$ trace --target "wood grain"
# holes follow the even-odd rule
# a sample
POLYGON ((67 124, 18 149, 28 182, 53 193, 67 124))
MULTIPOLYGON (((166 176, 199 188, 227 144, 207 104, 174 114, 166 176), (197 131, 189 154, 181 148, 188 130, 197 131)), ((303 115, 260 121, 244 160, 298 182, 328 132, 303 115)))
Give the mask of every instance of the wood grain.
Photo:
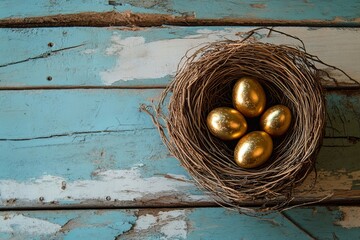
POLYGON ((103 1, 99 0, 93 1, 79 1, 81 0, 69 1, 64 0, 54 1, 40 0, 27 2, 26 7, 23 6, 23 2, 19 0, 4 0, 0 2, 0 18, 19 18, 45 16, 63 14, 77 14, 85 12, 91 12, 102 13, 110 11, 119 12, 127 12, 131 11, 136 13, 151 14, 165 14, 178 17, 187 17, 191 19, 200 20, 209 19, 222 21, 228 25, 231 20, 235 20, 246 23, 254 24, 258 22, 278 24, 284 23, 308 25, 317 24, 330 25, 330 24, 346 26, 358 26, 359 22, 358 15, 360 4, 356 1, 345 2, 340 0, 332 1, 296 1, 298 2, 276 0, 274 1, 265 0, 259 1, 252 0, 248 1, 234 1, 228 0, 211 2, 204 0, 196 1, 170 0, 154 1, 115 0, 103 1))
MULTIPOLYGON (((337 204, 339 207, 302 207, 259 218, 252 218, 218 207, 207 193, 200 190, 175 158, 171 156, 161 141, 148 116, 138 110, 141 103, 156 102, 161 91, 172 79, 181 58, 188 50, 209 42, 227 39, 239 39, 255 25, 298 26, 278 29, 303 39, 309 51, 328 63, 340 67, 354 78, 360 81, 360 36, 359 1, 290 1, 274 0, 224 1, 155 0, 145 1, 123 0, 96 0, 92 1, 74 0, 39 0, 35 1, 1 0, 0 6, 0 239, 318 239, 358 239, 360 231, 360 207, 340 204, 358 204, 360 200, 360 102, 359 87, 338 72, 325 68, 341 83, 337 87, 330 81, 323 81, 323 87, 331 90, 326 93, 328 115, 325 138, 317 160, 318 178, 316 185, 312 188, 314 172, 296 192, 293 204, 315 201, 327 196, 323 203, 337 204), (104 28, 63 26, 112 26, 116 24, 130 26, 104 28), (315 26, 336 26, 339 28, 315 28, 315 26), (239 25, 252 27, 229 27, 239 25), (160 26, 144 28, 138 26, 160 26), (8 28, 12 26, 27 28, 8 28)), ((255 36, 257 40, 279 44, 299 44, 296 41, 263 31, 255 36)), ((244 206, 258 206, 260 202, 244 202, 244 206)))
POLYGON ((148 209, 98 210, 56 211, 9 211, 0 213, 0 239, 21 239, 25 238, 38 239, 64 239, 68 240, 79 239, 177 239, 280 239, 358 239, 360 228, 359 221, 354 218, 354 214, 359 213, 359 207, 347 207, 342 206, 330 208, 322 207, 300 208, 257 218, 239 214, 234 212, 219 208, 202 208, 148 209))
MULTIPOLYGON (((81 87, 151 87, 167 85, 174 75, 181 58, 190 50, 189 54, 197 47, 209 42, 227 39, 241 39, 241 34, 253 28, 247 27, 168 27, 162 28, 129 29, 109 28, 45 28, 23 29, 0 29, 0 52, 4 53, 0 56, 0 88, 5 89, 44 88, 81 87)), ((309 28, 279 28, 277 29, 299 37, 305 42, 308 52, 318 56, 327 63, 341 68, 354 78, 360 81, 360 69, 357 64, 360 60, 360 33, 359 29, 309 28)), ((300 45, 298 41, 273 33, 268 37, 268 31, 263 31, 255 36, 260 41, 278 44, 293 44, 300 45)), ((323 66, 323 69, 327 70, 340 82, 342 87, 351 86, 359 86, 348 80, 343 74, 323 66)), ((324 87, 334 86, 333 81, 325 81, 324 87)))
MULTIPOLYGON (((161 141, 148 116, 139 110, 140 104, 156 100, 162 90, 116 89, 111 90, 87 89, 65 90, 0 91, 1 118, 0 131, 0 192, 1 208, 51 207, 56 208, 68 207, 155 206, 202 206, 214 205, 211 198, 197 188, 191 178, 175 159, 171 157, 161 141)), ((360 199, 359 187, 357 180, 360 176, 358 163, 360 130, 359 121, 360 97, 357 91, 329 91, 327 95, 328 123, 323 146, 318 159, 318 182, 315 188, 310 191, 312 184, 312 175, 299 191, 294 202, 314 201, 333 194, 326 202, 354 202, 360 199)), ((257 202, 244 202, 244 205, 261 204, 257 202)))

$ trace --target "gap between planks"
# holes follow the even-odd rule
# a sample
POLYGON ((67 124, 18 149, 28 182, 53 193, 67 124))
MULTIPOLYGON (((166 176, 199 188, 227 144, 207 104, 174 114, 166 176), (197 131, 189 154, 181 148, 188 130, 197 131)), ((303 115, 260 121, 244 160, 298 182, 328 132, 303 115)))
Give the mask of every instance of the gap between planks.
MULTIPOLYGON (((0 91, 15 91, 38 90, 68 90, 89 89, 145 89, 143 90, 150 89, 164 89, 168 86, 166 85, 153 85, 125 86, 97 86, 88 85, 84 86, 8 86, 10 87, 4 86, 0 87, 0 91)), ((334 91, 349 90, 349 91, 353 90, 355 91, 360 90, 360 84, 346 84, 340 83, 339 85, 325 84, 323 84, 323 88, 327 91, 334 91)))
POLYGON ((73 14, 63 14, 35 17, 0 19, 0 28, 23 28, 46 27, 73 27, 77 26, 84 27, 101 27, 118 26, 141 27, 157 27, 166 25, 181 26, 296 26, 319 27, 347 27, 351 28, 360 26, 360 18, 353 19, 353 22, 348 22, 341 19, 327 20, 329 21, 319 20, 282 20, 278 19, 270 20, 254 18, 233 18, 211 19, 199 19, 193 16, 176 16, 168 14, 134 13, 128 11, 126 12, 120 12, 111 11, 107 12, 85 12, 73 14))
MULTIPOLYGON (((201 203, 192 204, 188 204, 166 205, 167 204, 159 205, 148 205, 144 206, 130 205, 119 206, 107 205, 102 205, 92 204, 94 205, 73 204, 68 206, 64 205, 55 205, 33 206, 34 207, 27 206, 23 207, 19 206, 13 207, 1 207, 0 212, 13 211, 34 211, 69 210, 116 210, 139 209, 178 209, 205 208, 227 208, 226 206, 222 206, 214 202, 203 202, 201 203)), ((309 204, 304 205, 304 204, 299 205, 299 201, 289 205, 290 209, 301 207, 321 206, 323 207, 352 206, 359 206, 358 201, 360 199, 354 199, 345 201, 341 200, 325 201, 325 202, 309 204)), ((252 208, 256 208, 262 206, 257 204, 251 205, 245 205, 244 207, 252 208)))

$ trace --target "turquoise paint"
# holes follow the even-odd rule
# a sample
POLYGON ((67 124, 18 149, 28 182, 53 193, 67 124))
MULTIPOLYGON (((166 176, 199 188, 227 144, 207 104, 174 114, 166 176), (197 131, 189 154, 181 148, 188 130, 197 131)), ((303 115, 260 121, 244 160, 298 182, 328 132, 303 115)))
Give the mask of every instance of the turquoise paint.
POLYGON ((115 239, 115 237, 124 233, 125 232, 130 230, 135 223, 136 218, 135 214, 131 211, 98 211, 96 212, 85 212, 85 217, 78 221, 80 226, 75 228, 64 234, 63 238, 69 240, 88 239, 115 239))
POLYGON ((140 130, 154 127, 150 119, 146 114, 140 113, 139 108, 141 103, 150 104, 151 99, 155 98, 160 94, 160 90, 138 90, 134 89, 130 90, 103 90, 75 89, 73 90, 15 91, 2 91, 0 94, 1 116, 0 135, 2 139, 14 139, 39 138, 50 137, 54 135, 60 135, 85 132, 98 132, 125 131, 140 130))
MULTIPOLYGON (((160 95, 162 90, 118 89, 74 89, 70 90, 43 90, 21 91, 0 91, 0 106, 1 121, 0 128, 0 139, 21 139, 50 137, 56 135, 70 135, 74 133, 105 133, 113 131, 129 131, 146 129, 154 127, 150 119, 146 114, 139 111, 140 104, 150 104, 152 99, 157 100, 160 95)), ((330 92, 326 94, 327 102, 327 114, 329 119, 327 129, 326 136, 333 137, 345 137, 349 136, 360 137, 360 127, 358 123, 360 112, 360 96, 355 94, 349 98, 345 94, 330 92), (346 118, 346 124, 343 123, 346 118)))
MULTIPOLYGON (((131 37, 142 37, 146 43, 176 39, 199 38, 198 30, 204 30, 230 32, 246 32, 250 28, 240 27, 172 27, 168 26, 163 28, 145 28, 137 31, 123 30, 115 28, 42 28, 18 29, 0 29, 0 52, 2 53, 0 57, 0 87, 33 87, 90 86, 104 86, 105 84, 102 80, 100 74, 113 69, 118 64, 117 56, 107 52, 108 48, 116 44, 111 38, 116 37, 123 39, 131 37), (52 48, 48 46, 50 42, 54 44, 52 48), (46 80, 48 76, 52 77, 51 81, 46 80)), ((113 86, 124 86, 128 87, 137 86, 165 86, 171 81, 173 76, 168 75, 160 78, 144 78, 125 81, 120 79, 112 83, 113 86)), ((266 34, 260 34, 256 36, 260 39, 266 37, 266 34)), ((348 32, 356 34, 353 30, 343 30, 348 32)), ((349 49, 349 55, 353 54, 352 49, 349 49)), ((311 46, 317 46, 314 41, 311 46)), ((343 34, 342 30, 338 34, 343 34)), ((204 42, 208 41, 204 37, 204 42)), ((202 37, 207 36, 204 33, 202 37)), ((153 64, 150 58, 150 64, 153 64)))
MULTIPOLYGON (((11 237, 19 237, 18 239, 25 237, 26 239, 30 238, 34 240, 49 239, 62 239, 67 240, 90 239, 114 239, 114 237, 123 233, 129 230, 135 222, 136 218, 133 211, 94 211, 91 210, 87 211, 44 211, 22 212, 17 212, 17 214, 21 214, 27 217, 39 219, 63 226, 69 221, 71 220, 73 224, 69 224, 67 228, 54 234, 48 235, 40 234, 36 234, 32 236, 27 233, 16 233, 11 237)), ((0 232, 0 236, 4 233, 0 232)), ((7 239, 6 237, 1 239, 7 239)))
POLYGON ((18 0, 4 0, 0 2, 0 18, 40 16, 49 15, 76 13, 93 11, 94 12, 116 11, 120 12, 125 11, 130 11, 142 13, 154 13, 180 15, 190 15, 201 19, 206 18, 211 18, 215 19, 224 18, 249 18, 267 20, 319 20, 326 21, 333 20, 337 17, 343 18, 350 25, 358 25, 354 19, 359 17, 360 5, 359 1, 343 1, 339 0, 329 1, 288 1, 278 0, 272 1, 266 0, 260 1, 256 0, 238 1, 227 0, 210 2, 206 0, 194 1, 175 0, 151 1, 115 0, 113 5, 106 1, 83 1, 79 0, 75 1, 60 0, 54 1, 40 0, 28 2, 25 8, 22 1, 18 0))
MULTIPOLYGON (((47 174, 61 176, 71 181, 82 179, 97 179, 90 174, 95 170, 126 169, 141 163, 141 176, 148 177, 170 173, 188 176, 176 159, 170 157, 147 116, 137 111, 138 105, 158 95, 160 90, 61 90, 52 91, 0 92, 0 138, 30 138, 22 141, 0 141, 0 179, 9 179, 25 181, 47 174), (35 137, 50 137, 30 140, 35 137)), ((32 58, 64 48, 85 44, 79 47, 54 53, 49 57, 0 68, 0 86, 103 86, 98 73, 117 64, 115 58, 104 54, 114 32, 120 33, 122 37, 135 36, 145 37, 146 41, 157 41, 165 39, 182 38, 196 33, 197 28, 169 28, 163 29, 147 29, 135 32, 101 28, 63 28, 41 29, 0 29, 0 65, 32 58), (95 54, 84 54, 85 49, 96 49, 95 54), (46 80, 47 76, 53 76, 51 83, 46 80), (53 47, 48 46, 49 41, 55 43, 53 47)), ((306 1, 302 2, 284 1, 213 1, 163 1, 152 6, 144 1, 122 1, 122 5, 112 6, 106 1, 92 1, 42 0, 29 2, 5 0, 0 2, 0 18, 76 13, 87 11, 126 11, 194 15, 198 18, 253 18, 269 20, 332 20, 338 16, 346 21, 345 25, 360 25, 353 19, 359 17, 359 1, 306 1), (264 8, 250 7, 253 3, 264 4, 264 8)), ((305 235, 279 214, 266 215, 267 220, 252 218, 219 208, 186 209, 188 225, 188 239, 307 239, 305 235)), ((25 211, 17 213, 63 225, 72 219, 73 223, 68 230, 52 235, 34 235, 0 232, 0 239, 114 239, 133 228, 140 210, 135 209, 97 211, 93 210, 75 211, 25 211)), ((360 234, 360 228, 346 229, 333 224, 342 218, 342 213, 336 208, 315 207, 294 209, 286 212, 291 218, 318 239, 357 239, 360 234)), ((332 93, 327 96, 328 121, 331 125, 326 132, 328 137, 360 136, 360 126, 359 97, 332 93)), ((359 143, 353 144, 347 140, 326 138, 319 156, 318 167, 331 171, 358 171, 359 143)), ((113 84, 119 86, 163 85, 168 83, 172 76, 156 79, 140 79, 129 82, 120 81, 113 84)), ((158 239, 164 236, 154 228, 145 233, 144 239, 158 239)), ((202 193, 195 188, 188 188, 184 194, 202 193)), ((36 204, 21 202, 13 206, 33 206, 36 204)), ((79 203, 74 201, 62 200, 59 205, 79 203)), ((16 212, 0 212, 1 219, 7 214, 16 212)), ((97 206, 103 206, 104 202, 100 201, 97 206)), ((223 28, 209 28, 213 30, 223 28)))
MULTIPOLYGON (((264 217, 258 218, 249 217, 218 208, 208 209, 202 211, 198 209, 189 214, 189 219, 194 230, 190 232, 187 239, 276 239, 308 239, 309 237, 285 218, 279 214, 272 214, 264 217), (203 229, 203 231, 198 230, 203 229)), ((285 214, 301 226, 313 236, 317 239, 334 239, 334 234, 340 239, 358 239, 360 232, 360 228, 346 229, 340 226, 333 224, 341 219, 341 213, 337 208, 329 209, 325 207, 310 207, 308 208, 299 208, 286 211, 285 214)))
MULTIPOLYGON (((141 103, 149 104, 151 99, 157 99, 162 90, 139 90, 131 89, 84 90, 47 90, 25 91, 0 91, 0 135, 2 139, 0 143, 0 179, 15 180, 21 182, 26 182, 44 175, 50 175, 62 177, 68 181, 98 179, 92 173, 99 170, 129 169, 140 164, 140 175, 145 178, 170 174, 183 175, 190 178, 185 170, 176 159, 172 158, 160 138, 149 117, 145 113, 138 111, 141 103)), ((350 172, 359 170, 358 161, 354 156, 360 156, 359 143, 354 144, 345 139, 326 138, 318 158, 317 168, 336 172, 340 168, 350 172)), ((343 94, 331 92, 327 95, 329 107, 336 106, 341 110, 340 116, 344 116, 351 122, 358 122, 359 96, 354 95, 350 98, 343 94)), ((193 194, 198 195, 204 194, 194 186, 184 190, 183 195, 193 194)), ((350 124, 347 131, 359 137, 359 127, 350 124)), ((60 199, 60 204, 67 205, 80 203, 76 200, 65 199, 60 199)), ((341 130, 343 126, 341 120, 332 121, 333 127, 341 130)), ((38 203, 28 202, 16 202, 15 206, 33 205, 38 203)), ((339 116, 339 112, 329 111, 329 116, 339 116)), ((329 136, 333 136, 333 132, 329 131, 329 136)), ((99 205, 103 204, 104 200, 100 200, 99 205)), ((345 136, 343 131, 340 135, 345 136)))
POLYGON ((161 141, 155 129, 148 130, 124 132, 104 134, 82 134, 69 137, 56 137, 48 139, 43 139, 27 141, 7 142, 0 142, 0 151, 2 154, 0 158, 0 179, 13 179, 19 181, 26 181, 34 178, 38 178, 46 174, 63 177, 69 181, 95 179, 92 173, 99 170, 129 169, 140 164, 141 175, 145 178, 158 175, 169 174, 176 174, 188 176, 185 170, 179 166, 179 162, 175 159, 168 156, 168 151, 161 141))
MULTIPOLYGON (((201 29, 220 30, 224 30, 224 27, 167 27, 165 28, 148 28, 137 31, 121 30, 113 28, 46 28, 24 29, 0 29, 0 51, 2 54, 0 57, 0 68, 0 86, 14 87, 29 86, 105 86, 99 74, 113 68, 117 62, 117 56, 106 54, 106 49, 112 45, 112 36, 116 36, 122 39, 130 37, 140 37, 144 38, 145 43, 150 42, 167 40, 179 38, 185 38, 191 35, 198 35, 197 31, 201 29), (30 58, 32 59, 21 63, 13 64, 14 63, 23 61, 30 58), (52 77, 51 81, 46 80, 48 76, 52 77), (47 46, 51 42, 53 47, 47 46), (42 58, 37 58, 40 56, 45 56, 42 58), (67 49, 62 51, 59 49, 67 49), (71 48, 75 46, 79 47, 71 48)), ((164 85, 170 82, 171 77, 167 76, 159 79, 137 79, 129 81, 119 81, 112 84, 118 86, 164 85)), ((244 28, 236 28, 240 31, 245 31, 244 28)))
MULTIPOLYGON (((0 232, 1 239, 18 239, 24 237, 34 239, 62 239, 66 240, 87 239, 161 239, 167 237, 161 231, 161 227, 166 226, 170 231, 179 227, 176 223, 176 219, 170 219, 158 224, 163 224, 159 228, 153 227, 146 228, 145 224, 142 225, 137 222, 140 216, 150 215, 157 216, 157 211, 163 212, 184 209, 173 209, 169 210, 163 209, 143 209, 140 211, 137 209, 123 209, 121 210, 103 210, 99 211, 93 210, 33 211, 0 212, 1 217, 11 214, 20 214, 28 217, 47 221, 64 227, 64 231, 59 232, 47 235, 37 234, 30 236, 20 232, 15 232, 13 235, 5 232, 0 232), (138 229, 140 226, 145 227, 140 233, 138 229)), ((306 234, 294 225, 287 219, 278 213, 256 218, 240 214, 236 212, 220 208, 195 208, 193 209, 185 209, 182 221, 186 221, 186 239, 205 239, 209 240, 216 239, 288 239, 300 240, 309 238, 306 234)), ((286 211, 285 214, 309 233, 318 239, 340 239, 358 239, 360 232, 360 228, 358 227, 347 229, 335 224, 340 219, 342 214, 338 208, 313 207, 309 208, 299 208, 286 211)))
POLYGON ((315 238, 320 239, 326 239, 330 240, 335 239, 359 239, 360 233, 359 231, 360 229, 359 227, 353 228, 344 228, 334 223, 339 221, 343 218, 343 214, 339 211, 337 207, 310 207, 308 208, 299 208, 290 210, 286 212, 293 220, 301 226, 305 227, 307 231, 311 233, 315 238))
POLYGON ((321 20, 328 21, 340 17, 349 20, 359 17, 360 7, 360 3, 357 1, 326 1, 322 0, 300 1, 268 0, 259 1, 259 0, 235 1, 216 1, 210 2, 206 0, 194 1, 180 1, 173 1, 173 8, 180 12, 190 10, 194 12, 197 18, 244 18, 257 19, 280 20, 321 20), (257 4, 261 6, 256 7, 252 4, 257 4))
POLYGON ((148 13, 157 13, 158 11, 150 9, 133 6, 129 4, 124 4, 123 6, 117 5, 119 6, 110 5, 107 0, 97 0, 93 1, 75 0, 76 1, 62 0, 51 1, 43 0, 37 0, 28 2, 25 8, 22 1, 0 1, 0 18, 28 17, 35 16, 53 15, 60 14, 68 14, 86 12, 94 12, 119 11, 128 11, 148 13))
POLYGON ((191 226, 196 230, 190 232, 187 239, 191 240, 204 239, 221 239, 225 240, 240 239, 306 239, 303 233, 280 215, 281 214, 273 214, 259 218, 242 215, 236 212, 222 209, 220 208, 211 208, 204 211, 195 210, 189 214, 189 219, 191 222, 191 226), (195 231, 199 229, 203 229, 203 231, 195 231))
POLYGON ((111 44, 110 39, 112 34, 112 30, 102 30, 94 28, 52 28, 54 29, 24 29, 20 30, 12 29, 0 29, 0 41, 4 43, 0 47, 3 54, 0 61, 0 65, 4 65, 26 60, 26 59, 33 58, 28 61, 21 63, 0 68, 0 84, 10 86, 34 86, 85 85, 101 85, 101 81, 98 73, 116 64, 116 58, 105 55, 105 49, 111 44), (96 49, 96 52, 92 54, 87 54, 83 51, 96 49), (61 51, 58 49, 64 49, 73 47, 78 46, 79 47, 61 51), (52 77, 52 81, 47 80, 48 75, 52 77), (48 46, 49 42, 53 43, 53 47, 48 46), (44 56, 44 58, 37 58, 40 56, 44 56))

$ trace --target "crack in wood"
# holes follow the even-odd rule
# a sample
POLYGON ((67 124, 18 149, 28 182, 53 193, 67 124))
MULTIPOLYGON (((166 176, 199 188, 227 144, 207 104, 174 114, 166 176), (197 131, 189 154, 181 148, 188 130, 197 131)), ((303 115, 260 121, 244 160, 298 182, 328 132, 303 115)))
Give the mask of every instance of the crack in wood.
POLYGON ((310 20, 288 20, 270 19, 240 18, 203 19, 199 19, 191 15, 176 16, 169 14, 133 13, 129 11, 121 12, 111 11, 109 12, 85 12, 73 14, 62 14, 47 16, 19 18, 9 18, 0 20, 0 28, 22 28, 45 27, 87 26, 98 27, 120 26, 143 27, 149 27, 169 25, 186 26, 246 26, 250 25, 255 26, 305 26, 309 27, 320 26, 324 27, 328 26, 347 27, 360 27, 360 18, 352 19, 350 22, 339 18, 325 21, 316 19, 310 20))
MULTIPOLYGON (((131 132, 147 130, 153 130, 156 128, 152 127, 150 128, 129 129, 119 130, 108 130, 88 131, 84 131, 74 132, 59 134, 55 134, 47 136, 42 136, 27 138, 0 138, 0 141, 27 141, 43 139, 48 139, 58 137, 69 137, 78 135, 95 134, 101 134, 106 133, 104 134, 116 133, 131 132)), ((329 137, 325 136, 324 139, 342 139, 349 140, 349 144, 353 144, 354 145, 358 142, 360 141, 360 137, 349 136, 345 136, 329 137)), ((321 146, 328 147, 351 147, 351 145, 323 145, 321 146)), ((171 176, 165 175, 164 177, 169 178, 171 178, 176 179, 172 177, 171 176)), ((177 179, 175 180, 183 181, 185 181, 181 179, 177 179)))
POLYGON ((56 54, 56 53, 64 51, 69 50, 80 47, 86 45, 84 44, 79 44, 74 46, 63 48, 55 50, 48 51, 37 56, 13 62, 0 65, 0 68, 22 63, 27 62, 31 60, 34 60, 43 58, 47 58, 56 54))
MULTIPOLYGON (((8 91, 31 90, 50 90, 79 89, 164 89, 168 86, 166 85, 144 85, 132 86, 110 85, 106 86, 86 85, 65 85, 51 86, 47 86, 43 85, 45 86, 0 86, 0 91, 8 91)), ((336 87, 332 85, 327 85, 329 84, 323 82, 322 87, 328 91, 342 91, 342 93, 348 93, 348 90, 349 91, 356 90, 354 91, 360 90, 360 85, 358 84, 348 84, 342 83, 336 87)), ((332 127, 327 127, 330 128, 332 127)))
POLYGON ((106 134, 115 133, 132 132, 142 130, 140 131, 147 130, 152 130, 156 128, 142 128, 140 129, 134 129, 114 130, 108 130, 88 131, 84 131, 74 132, 59 134, 55 134, 47 136, 43 136, 28 138, 6 138, 0 139, 0 141, 29 141, 33 140, 46 139, 60 137, 68 137, 80 135, 93 134, 101 134, 105 133, 106 134))
POLYGON ((285 219, 289 222, 294 226, 299 229, 302 233, 310 239, 312 240, 316 240, 317 238, 311 233, 307 230, 301 225, 298 223, 292 218, 287 214, 284 212, 280 212, 280 213, 284 218, 285 219))

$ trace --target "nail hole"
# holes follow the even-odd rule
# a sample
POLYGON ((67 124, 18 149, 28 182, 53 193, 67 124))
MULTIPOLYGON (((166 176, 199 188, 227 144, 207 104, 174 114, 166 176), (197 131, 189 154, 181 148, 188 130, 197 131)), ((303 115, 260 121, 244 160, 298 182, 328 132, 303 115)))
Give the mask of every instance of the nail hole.
POLYGON ((111 199, 110 195, 109 197, 108 195, 106 198, 107 201, 110 201, 111 199))
POLYGON ((49 75, 47 78, 48 81, 51 81, 52 79, 51 75, 50 77, 49 75))
POLYGON ((61 189, 64 190, 66 189, 66 182, 64 180, 62 183, 61 189))
POLYGON ((48 44, 49 47, 53 47, 54 45, 54 43, 50 42, 48 44))
POLYGON ((44 197, 39 197, 39 201, 42 201, 40 202, 44 201, 44 197))

